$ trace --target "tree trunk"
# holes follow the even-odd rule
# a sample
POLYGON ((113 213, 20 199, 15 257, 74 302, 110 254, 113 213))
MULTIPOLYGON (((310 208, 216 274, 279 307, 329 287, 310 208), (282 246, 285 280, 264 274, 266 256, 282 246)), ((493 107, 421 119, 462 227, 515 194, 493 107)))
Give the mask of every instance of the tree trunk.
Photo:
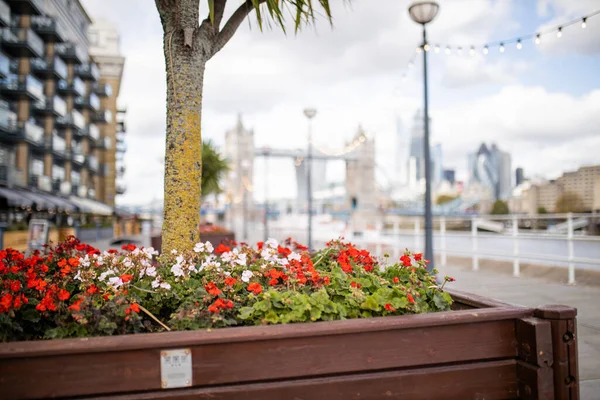
POLYGON ((202 155, 201 116, 203 81, 206 61, 203 42, 207 38, 201 38, 198 28, 193 28, 190 34, 177 15, 164 15, 159 8, 164 30, 164 47, 167 77, 167 125, 165 159, 164 194, 164 218, 162 230, 162 246, 163 260, 171 258, 171 250, 183 251, 191 249, 199 239, 198 227, 200 220, 201 178, 202 172, 202 155))

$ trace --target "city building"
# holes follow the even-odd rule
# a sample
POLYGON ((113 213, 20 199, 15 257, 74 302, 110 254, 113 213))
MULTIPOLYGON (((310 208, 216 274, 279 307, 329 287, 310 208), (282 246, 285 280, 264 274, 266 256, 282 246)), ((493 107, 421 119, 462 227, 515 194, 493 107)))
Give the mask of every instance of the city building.
POLYGON ((431 153, 430 151, 431 159, 431 177, 433 186, 438 186, 442 182, 444 178, 443 157, 442 148, 441 144, 436 144, 431 147, 431 153))
POLYGON ((37 210, 63 211, 67 210, 91 213, 112 214, 115 193, 106 187, 115 168, 114 159, 107 155, 114 151, 115 144, 107 126, 114 125, 114 113, 107 104, 118 94, 111 91, 112 84, 102 83, 100 70, 89 54, 88 29, 91 19, 78 0, 48 0, 10 1, 0 0, 0 184, 9 188, 2 191, 5 198, 13 196, 9 203, 17 206, 16 193, 24 199, 22 206, 35 204, 37 210))
MULTIPOLYGON (((594 166, 585 166, 578 169, 577 171, 567 172, 557 179, 546 182, 541 182, 529 185, 515 195, 511 202, 515 205, 515 210, 525 213, 532 214, 536 214, 539 210, 543 209, 547 212, 552 213, 557 212, 557 203, 563 194, 575 194, 581 201, 582 211, 588 212, 600 209, 600 165, 594 166)), ((526 182, 520 186, 526 185, 526 182)))
POLYGON ((419 182, 425 178, 424 144, 424 122, 423 111, 419 109, 415 114, 411 131, 410 142, 410 148, 408 166, 408 180, 409 186, 413 187, 419 184, 419 182))
POLYGON ((505 199, 510 197, 512 189, 511 156, 507 153, 502 151, 494 144, 490 147, 482 143, 477 152, 469 154, 468 159, 468 179, 467 184, 472 185, 476 183, 490 189, 494 199, 505 199))
POLYGON ((453 169, 445 169, 443 174, 444 174, 443 178, 444 180, 449 182, 452 185, 454 185, 456 180, 455 177, 455 170, 453 169))
POLYGON ((525 181, 524 172, 523 168, 519 167, 517 167, 515 173, 515 184, 516 186, 520 185, 525 181))

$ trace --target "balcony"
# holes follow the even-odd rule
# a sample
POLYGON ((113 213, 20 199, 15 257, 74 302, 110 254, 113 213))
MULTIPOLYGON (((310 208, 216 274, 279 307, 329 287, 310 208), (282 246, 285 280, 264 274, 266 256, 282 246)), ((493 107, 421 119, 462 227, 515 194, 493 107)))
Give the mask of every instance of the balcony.
POLYGON ((71 149, 71 153, 70 154, 72 163, 81 166, 84 164, 85 158, 82 148, 80 146, 76 147, 72 147, 71 149))
POLYGON ((44 91, 43 84, 32 76, 31 75, 23 76, 11 75, 1 80, 0 83, 0 92, 5 98, 16 99, 29 98, 35 101, 40 100, 44 98, 44 91))
POLYGON ((41 15, 44 9, 43 0, 7 0, 7 2, 15 14, 37 15, 41 15))
POLYGON ((100 139, 100 130, 98 126, 94 124, 89 124, 88 133, 89 137, 96 141, 100 139))
POLYGON ((65 31, 61 24, 54 18, 46 16, 33 16, 31 19, 31 26, 34 31, 41 37, 45 40, 60 43, 65 41, 67 36, 65 31))
POLYGON ((11 165, 6 165, 2 164, 0 167, 0 183, 9 187, 15 186, 20 187, 26 187, 26 177, 24 171, 15 168, 11 165))
POLYGON ((106 83, 104 84, 98 84, 94 85, 93 91, 99 96, 106 97, 110 97, 112 94, 112 87, 110 84, 106 83))
POLYGON ((58 83, 57 91, 67 94, 73 94, 77 96, 83 96, 86 91, 85 83, 79 78, 75 77, 70 84, 65 80, 61 79, 58 83))
POLYGON ((127 145, 123 142, 118 142, 116 146, 116 152, 119 153, 125 153, 127 150, 127 145))
POLYGON ((32 104, 33 110, 41 114, 50 115, 62 116, 63 118, 67 113, 67 105, 65 101, 61 98, 55 95, 54 97, 43 99, 32 104))
POLYGON ((47 142, 46 145, 48 150, 51 150, 54 155, 58 157, 63 159, 67 158, 67 153, 68 153, 65 139, 59 136, 55 133, 53 133, 52 137, 46 137, 47 142))
POLYGON ((116 132, 119 133, 125 133, 126 131, 126 126, 125 121, 117 121, 116 128, 116 132))
POLYGON ((100 72, 96 64, 92 62, 87 62, 89 63, 84 63, 76 67, 75 68, 75 74, 82 79, 87 80, 98 81, 100 74, 100 72))
POLYGON ((11 14, 10 7, 2 0, 0 0, 0 27, 5 27, 10 25, 11 19, 11 14))
POLYGON ((102 110, 104 111, 99 111, 93 114, 92 115, 92 121, 93 121, 97 123, 107 123, 111 122, 112 116, 112 112, 109 110, 102 110))
POLYGON ((117 195, 121 195, 125 194, 126 190, 126 186, 123 184, 118 184, 116 187, 116 193, 117 195))
POLYGON ((34 31, 28 28, 8 27, 6 28, 1 28, 1 39, 2 45, 7 53, 16 57, 42 57, 44 54, 44 42, 34 31))
POLYGON ((4 53, 0 52, 0 78, 8 77, 7 76, 11 74, 10 73, 10 59, 4 53))
POLYGON ((89 170, 94 172, 98 172, 99 166, 99 165, 98 161, 96 157, 92 155, 88 155, 86 159, 85 165, 89 170))
POLYGON ((78 133, 81 135, 87 133, 85 118, 82 114, 75 110, 72 110, 71 113, 64 116, 57 117, 55 123, 58 128, 72 128, 77 130, 73 133, 78 133))
POLYGON ((24 122, 18 122, 18 130, 20 139, 25 141, 33 145, 43 147, 44 145, 44 128, 38 125, 31 121, 24 122))
POLYGON ((9 109, 8 103, 4 101, 0 101, 0 133, 3 133, 0 136, 1 139, 9 139, 8 141, 11 142, 10 138, 17 134, 17 114, 13 112, 9 109))
POLYGON ((77 97, 75 100, 75 107, 81 109, 89 109, 93 111, 98 111, 100 107, 100 100, 96 94, 92 93, 86 97, 77 97))
POLYGON ((66 42, 57 44, 55 48, 58 55, 66 61, 69 61, 78 64, 84 63, 88 61, 88 56, 86 52, 76 44, 70 42, 66 42))
POLYGON ((63 79, 63 80, 67 78, 67 67, 63 60, 58 57, 54 57, 49 63, 46 59, 38 58, 31 59, 31 69, 33 73, 37 76, 41 78, 50 78, 54 77, 58 79, 63 79))

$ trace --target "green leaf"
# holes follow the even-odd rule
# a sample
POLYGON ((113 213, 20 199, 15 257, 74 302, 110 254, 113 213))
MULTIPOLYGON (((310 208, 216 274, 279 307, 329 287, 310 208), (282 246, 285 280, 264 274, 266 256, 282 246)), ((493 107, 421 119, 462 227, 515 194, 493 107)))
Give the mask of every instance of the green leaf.
POLYGON ((214 0, 208 0, 209 12, 210 21, 213 23, 214 23, 214 0))
POLYGON ((254 308, 252 307, 242 307, 239 311, 238 317, 241 319, 246 320, 250 319, 252 316, 254 312, 254 308))
POLYGON ((380 310, 380 306, 374 296, 370 296, 359 306, 363 309, 378 311, 380 310))
POLYGON ((22 319, 28 321, 35 323, 39 322, 41 318, 40 315, 39 311, 38 311, 33 307, 27 307, 22 309, 21 314, 22 319))

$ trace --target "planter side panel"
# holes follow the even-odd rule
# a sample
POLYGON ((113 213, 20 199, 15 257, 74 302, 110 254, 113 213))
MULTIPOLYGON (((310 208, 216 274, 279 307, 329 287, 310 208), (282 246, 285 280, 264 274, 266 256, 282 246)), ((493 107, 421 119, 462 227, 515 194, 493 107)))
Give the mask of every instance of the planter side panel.
MULTIPOLYGON (((364 372, 388 369, 430 366, 441 364, 517 358, 515 320, 505 320, 408 329, 402 329, 346 334, 317 336, 308 338, 285 338, 273 340, 229 342, 191 346, 193 361, 193 387, 199 387, 220 384, 227 384, 364 372)), ((57 356, 0 359, 0 389, 9 398, 31 398, 101 394, 160 389, 159 351, 174 347, 166 340, 163 347, 138 350, 118 351, 57 356)))
POLYGON ((199 399, 224 400, 294 400, 301 399, 346 400, 353 399, 368 400, 391 399, 427 399, 460 400, 471 399, 502 400, 519 398, 515 360, 473 363, 461 365, 359 374, 330 377, 239 385, 230 385, 213 388, 166 390, 140 394, 119 396, 109 398, 140 400, 144 399, 185 400, 199 399))

